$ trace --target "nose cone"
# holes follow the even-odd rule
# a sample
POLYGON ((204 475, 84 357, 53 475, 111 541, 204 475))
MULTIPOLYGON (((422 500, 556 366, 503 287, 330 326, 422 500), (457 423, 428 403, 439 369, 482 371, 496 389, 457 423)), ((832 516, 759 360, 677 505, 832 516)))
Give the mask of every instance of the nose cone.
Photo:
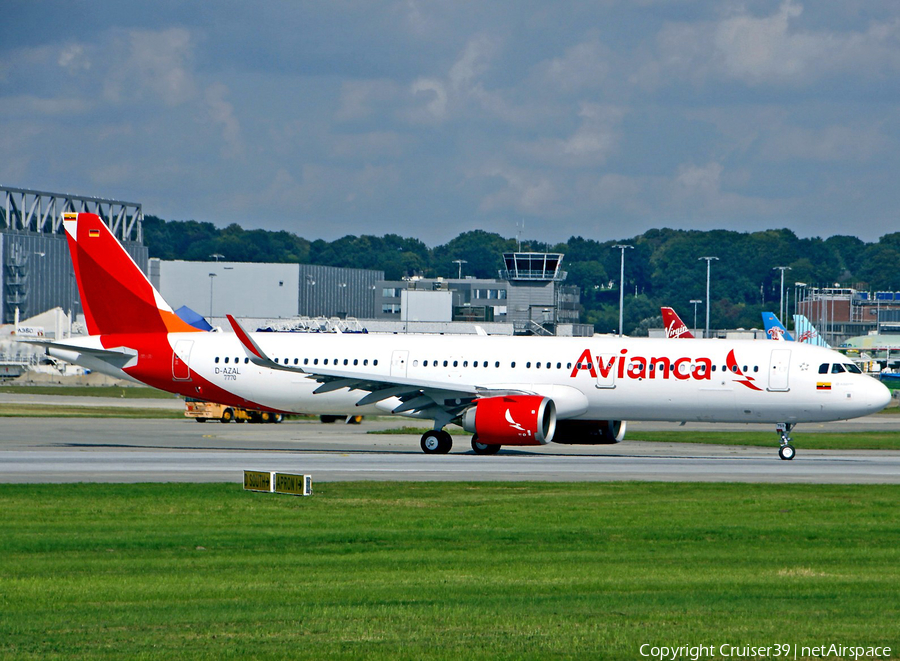
POLYGON ((866 405, 871 408, 871 414, 883 409, 891 402, 892 396, 891 391, 882 383, 873 378, 867 389, 865 394, 866 398, 866 405))

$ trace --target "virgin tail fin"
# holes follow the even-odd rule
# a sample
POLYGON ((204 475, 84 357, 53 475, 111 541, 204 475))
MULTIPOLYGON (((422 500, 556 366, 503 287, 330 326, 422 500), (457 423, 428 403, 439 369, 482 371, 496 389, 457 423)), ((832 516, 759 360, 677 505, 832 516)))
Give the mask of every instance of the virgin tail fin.
POLYGON ((130 333, 200 332, 180 319, 157 291, 98 215, 90 213, 65 213, 63 222, 66 232, 88 331, 92 335, 130 333))
POLYGON ((694 337, 687 327, 674 310, 672 307, 662 307, 661 312, 666 335, 667 338, 681 338, 688 339, 694 337))

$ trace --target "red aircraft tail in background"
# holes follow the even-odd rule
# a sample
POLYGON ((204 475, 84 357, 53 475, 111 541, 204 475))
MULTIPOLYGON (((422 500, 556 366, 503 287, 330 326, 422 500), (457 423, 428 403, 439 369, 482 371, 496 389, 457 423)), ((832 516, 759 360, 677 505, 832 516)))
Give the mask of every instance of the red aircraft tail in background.
POLYGON ((661 307, 663 321, 667 338, 694 338, 693 334, 689 331, 687 327, 674 310, 672 307, 661 307))

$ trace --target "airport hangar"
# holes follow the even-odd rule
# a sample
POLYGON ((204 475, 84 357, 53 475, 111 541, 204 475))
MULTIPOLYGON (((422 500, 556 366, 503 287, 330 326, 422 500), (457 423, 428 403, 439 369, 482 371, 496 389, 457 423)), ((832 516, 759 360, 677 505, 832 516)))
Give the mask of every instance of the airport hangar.
MULTIPOLYGON (((357 320, 365 320, 366 330, 380 332, 475 333, 477 325, 491 334, 592 335, 593 327, 579 323, 580 288, 564 284, 563 255, 556 253, 505 253, 505 268, 497 279, 408 277, 400 281, 385 281, 383 271, 302 264, 282 264, 214 261, 202 262, 151 260, 143 240, 143 205, 135 202, 0 186, 0 326, 59 308, 74 322, 81 314, 79 298, 62 222, 64 212, 90 212, 99 215, 174 309, 186 305, 221 326, 226 313, 277 328, 329 329, 334 326, 352 330, 362 328, 357 320)), ((83 324, 75 323, 72 334, 84 332, 83 324)))
MULTIPOLYGON (((225 312, 256 322, 261 326, 359 329, 361 319, 369 331, 473 333, 477 324, 491 334, 592 335, 592 326, 580 323, 580 290, 564 283, 563 255, 556 253, 507 253, 498 279, 450 278, 408 278, 401 281, 385 281, 383 271, 298 264, 262 264, 239 262, 188 262, 151 260, 143 240, 141 203, 0 186, 0 325, 14 323, 17 309, 21 320, 59 307, 73 320, 80 315, 77 287, 61 223, 64 212, 92 212, 101 216, 138 265, 175 309, 184 304, 222 326, 225 312)), ((819 288, 795 282, 795 310, 811 319, 829 343, 835 346, 848 337, 864 335, 872 331, 893 332, 900 330, 900 292, 863 292, 842 288, 819 288)), ((84 331, 76 324, 73 332, 84 331)))

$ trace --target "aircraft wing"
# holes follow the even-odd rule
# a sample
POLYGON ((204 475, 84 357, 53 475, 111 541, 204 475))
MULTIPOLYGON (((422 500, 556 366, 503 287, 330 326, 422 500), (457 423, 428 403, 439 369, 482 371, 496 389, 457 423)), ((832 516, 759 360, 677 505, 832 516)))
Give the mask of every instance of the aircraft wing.
POLYGON ((235 333, 241 342, 250 361, 259 366, 274 370, 300 373, 321 383, 313 394, 321 394, 346 388, 366 392, 355 405, 360 406, 373 404, 396 397, 402 403, 393 409, 393 413, 417 414, 421 412, 424 416, 438 420, 451 421, 468 408, 476 398, 514 394, 533 394, 522 391, 499 390, 462 383, 449 389, 445 382, 430 382, 426 380, 400 377, 373 378, 369 375, 363 376, 355 372, 316 366, 294 366, 278 362, 269 357, 260 346, 232 315, 226 315, 235 333))

